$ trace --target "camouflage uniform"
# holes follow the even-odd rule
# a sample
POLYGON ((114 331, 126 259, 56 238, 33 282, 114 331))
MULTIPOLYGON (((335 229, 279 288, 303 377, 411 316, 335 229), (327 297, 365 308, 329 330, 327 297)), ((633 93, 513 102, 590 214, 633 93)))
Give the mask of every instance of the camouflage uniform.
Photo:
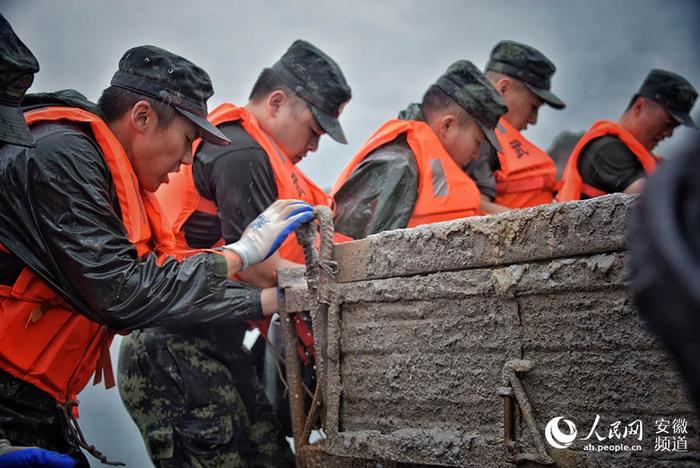
POLYGON ((271 467, 292 466, 293 460, 288 444, 276 427, 274 411, 262 392, 250 354, 240 346, 243 333, 241 329, 233 333, 177 334, 138 331, 125 338, 121 347, 119 363, 119 391, 125 405, 141 432, 152 460, 157 467, 247 467, 252 466, 271 467))
POLYGON ((404 120, 408 120, 425 121, 420 105, 420 103, 410 103, 404 110, 399 111, 398 118, 404 120))
MULTIPOLYGON (((212 327, 168 333, 150 331, 135 334, 122 344, 119 368, 119 385, 122 399, 141 431, 154 464, 162 467, 181 466, 241 467, 254 466, 276 467, 294 465, 291 450, 280 432, 280 423, 258 380, 250 354, 241 347, 245 325, 219 330, 212 327)), ((222 237, 228 243, 236 241, 243 229, 266 206, 277 198, 277 184, 271 170, 257 178, 255 171, 270 166, 269 156, 250 135, 237 126, 222 124, 221 128, 233 142, 228 148, 213 148, 205 143, 198 151, 192 174, 196 181, 201 169, 206 166, 206 172, 217 162, 227 164, 212 170, 214 177, 205 176, 204 190, 195 183, 202 196, 225 208, 215 215, 196 213, 194 223, 185 225, 186 240, 193 247, 208 247, 222 237), (220 175, 224 182, 216 187, 220 175), (273 194, 266 187, 275 187, 273 194), (236 187, 230 187, 233 179, 236 187)), ((346 139, 338 119, 344 105, 351 97, 351 91, 338 65, 326 54, 306 41, 296 40, 279 60, 262 74, 270 73, 306 103, 318 125, 336 141, 345 143, 346 139)), ((281 401, 280 413, 289 411, 285 401, 281 401)))

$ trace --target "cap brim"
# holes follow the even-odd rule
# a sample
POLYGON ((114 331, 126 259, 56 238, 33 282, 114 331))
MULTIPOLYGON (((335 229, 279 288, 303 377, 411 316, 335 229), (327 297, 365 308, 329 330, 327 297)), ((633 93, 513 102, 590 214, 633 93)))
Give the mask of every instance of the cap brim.
POLYGON ((222 146, 230 144, 231 142, 221 131, 207 120, 179 107, 175 107, 175 109, 192 122, 200 129, 200 136, 206 141, 215 145, 222 146))
POLYGON ((332 138, 336 141, 343 144, 347 144, 347 140, 338 119, 328 114, 322 112, 312 105, 308 105, 321 128, 332 138))
POLYGON ((17 107, 5 106, 0 105, 0 141, 16 145, 28 147, 36 147, 35 143, 24 118, 21 109, 17 107))
POLYGON ((493 148, 498 152, 502 152, 501 146, 493 129, 483 124, 477 120, 477 124, 478 124, 485 135, 486 138, 493 148))
POLYGON ((665 107, 664 108, 670 116, 683 125, 694 129, 698 129, 696 124, 688 113, 681 112, 665 107))
POLYGON ((550 106, 558 110, 564 109, 567 105, 553 93, 551 91, 541 88, 539 88, 528 83, 523 81, 524 84, 536 95, 540 98, 546 103, 550 106))

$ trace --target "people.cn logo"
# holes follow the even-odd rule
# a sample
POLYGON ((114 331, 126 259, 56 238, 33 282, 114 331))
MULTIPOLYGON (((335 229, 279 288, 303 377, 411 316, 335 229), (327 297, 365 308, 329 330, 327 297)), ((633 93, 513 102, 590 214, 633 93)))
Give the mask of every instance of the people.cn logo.
POLYGON ((553 447, 559 449, 566 449, 571 445, 577 436, 577 432, 575 424, 571 420, 564 419, 564 423, 568 426, 568 434, 561 431, 559 427, 559 423, 564 417, 555 417, 547 423, 545 430, 545 436, 548 443, 553 447))

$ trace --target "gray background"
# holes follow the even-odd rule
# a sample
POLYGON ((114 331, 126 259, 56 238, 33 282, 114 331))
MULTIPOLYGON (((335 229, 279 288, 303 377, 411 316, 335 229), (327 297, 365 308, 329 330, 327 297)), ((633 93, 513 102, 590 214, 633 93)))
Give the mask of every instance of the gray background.
MULTIPOLYGON (((427 87, 455 59, 469 59, 482 68, 493 45, 500 39, 513 39, 536 46, 558 65, 553 82, 553 90, 569 104, 565 111, 542 108, 538 125, 525 135, 545 149, 562 130, 583 130, 599 118, 617 119, 651 67, 659 67, 678 72, 700 88, 700 69, 696 30, 700 16, 700 0, 634 0, 404 1, 278 1, 148 1, 28 0, 0 2, 0 9, 42 65, 31 91, 76 88, 95 101, 108 83, 123 52, 134 45, 154 44, 179 53, 206 69, 212 77, 216 93, 209 107, 227 100, 243 105, 259 70, 275 62, 293 40, 301 37, 312 42, 338 60, 355 94, 341 119, 350 145, 342 146, 324 136, 318 152, 304 160, 300 167, 322 186, 330 186, 358 146, 381 124, 409 102, 419 100, 427 87)), ((81 421, 90 441, 108 454, 135 467, 149 466, 139 435, 120 404, 116 390, 89 387, 81 396, 81 421)), ((680 127, 672 139, 661 144, 655 152, 671 156, 693 133, 680 127)))

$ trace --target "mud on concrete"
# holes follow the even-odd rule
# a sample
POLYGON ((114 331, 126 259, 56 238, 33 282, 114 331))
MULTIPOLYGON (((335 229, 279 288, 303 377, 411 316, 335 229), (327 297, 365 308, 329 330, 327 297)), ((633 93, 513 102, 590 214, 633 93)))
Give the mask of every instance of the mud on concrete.
POLYGON ((623 425, 641 419, 644 429, 641 452, 593 453, 582 450, 587 441, 577 440, 565 451, 546 450, 559 466, 677 466, 700 463, 698 423, 674 367, 636 314, 627 286, 627 261, 624 246, 624 226, 634 197, 615 195, 584 202, 548 206, 385 233, 337 247, 335 257, 342 268, 335 282, 324 287, 327 302, 332 303, 322 346, 327 366, 324 388, 328 406, 326 453, 350 457, 386 459, 396 462, 454 466, 510 466, 517 457, 542 460, 537 448, 547 422, 558 415, 575 422, 580 432, 589 431, 598 415, 602 434, 617 420, 623 425), (520 414, 515 422, 517 443, 510 449, 504 443, 503 367, 511 359, 531 360, 534 369, 518 375, 533 411, 536 427, 530 427, 520 414), (662 453, 654 451, 654 421, 659 418, 686 418, 689 429, 686 452, 662 453))

